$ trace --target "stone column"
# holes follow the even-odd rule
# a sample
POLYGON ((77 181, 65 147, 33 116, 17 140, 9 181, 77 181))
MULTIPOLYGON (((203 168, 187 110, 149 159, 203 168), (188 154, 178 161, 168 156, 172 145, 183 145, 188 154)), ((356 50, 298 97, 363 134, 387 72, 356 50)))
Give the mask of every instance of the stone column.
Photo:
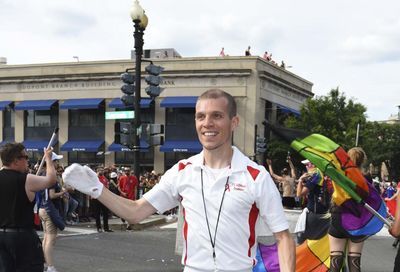
MULTIPOLYGON (((111 165, 115 163, 115 152, 112 152, 108 151, 108 147, 113 143, 115 138, 115 134, 114 130, 115 120, 105 120, 105 160, 104 164, 106 167, 111 165)), ((108 105, 109 101, 106 100, 106 112, 111 111, 111 110, 108 105)))
MULTIPOLYGON (((62 147, 61 146, 65 144, 68 140, 69 116, 69 111, 65 109, 59 109, 59 126, 58 141, 60 149, 62 147)), ((60 160, 60 164, 67 166, 68 164, 68 152, 60 152, 64 157, 60 160)), ((60 103, 61 105, 61 100, 60 103)))
POLYGON ((0 137, 0 142, 4 141, 3 140, 4 130, 4 125, 3 121, 4 111, 0 111, 0 126, 1 130, 0 137))
POLYGON ((24 140, 24 115, 25 111, 23 110, 17 110, 19 111, 15 111, 15 141, 18 142, 23 142, 24 140))

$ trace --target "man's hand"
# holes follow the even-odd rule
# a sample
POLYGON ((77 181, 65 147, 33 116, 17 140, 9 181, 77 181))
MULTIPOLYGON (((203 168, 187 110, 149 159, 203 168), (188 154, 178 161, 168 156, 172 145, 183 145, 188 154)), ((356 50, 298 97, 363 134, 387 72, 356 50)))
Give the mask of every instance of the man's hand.
POLYGON ((299 179, 299 182, 305 182, 305 180, 309 178, 311 175, 310 174, 306 172, 307 173, 302 174, 299 179))
POLYGON ((77 190, 85 194, 89 195, 93 198, 98 198, 101 194, 104 186, 99 180, 97 174, 91 169, 87 166, 82 166, 75 163, 68 167, 67 167, 62 175, 64 181, 66 185, 69 185, 73 187, 77 190))

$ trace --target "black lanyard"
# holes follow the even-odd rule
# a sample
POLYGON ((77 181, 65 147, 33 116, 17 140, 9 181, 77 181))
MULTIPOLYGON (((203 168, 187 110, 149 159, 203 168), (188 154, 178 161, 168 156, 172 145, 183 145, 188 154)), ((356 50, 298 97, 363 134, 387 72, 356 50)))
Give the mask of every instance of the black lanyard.
POLYGON ((203 203, 205 214, 206 221, 211 244, 213 251, 213 257, 215 269, 215 271, 217 271, 216 262, 216 255, 215 251, 216 239, 217 230, 219 222, 220 214, 221 214, 222 206, 224 200, 225 194, 229 180, 229 176, 228 176, 224 187, 224 191, 222 197, 218 213, 214 235, 214 239, 212 239, 212 237, 208 218, 205 200, 204 194, 203 183, 203 169, 201 169, 201 186, 203 203))

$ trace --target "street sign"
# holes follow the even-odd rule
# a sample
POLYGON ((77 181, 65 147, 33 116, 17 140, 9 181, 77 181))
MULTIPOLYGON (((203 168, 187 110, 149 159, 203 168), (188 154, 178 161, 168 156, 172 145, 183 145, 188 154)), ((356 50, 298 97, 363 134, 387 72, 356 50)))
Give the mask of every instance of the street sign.
POLYGON ((105 112, 105 118, 106 120, 115 119, 133 119, 134 117, 134 111, 115 111, 111 112, 105 112))

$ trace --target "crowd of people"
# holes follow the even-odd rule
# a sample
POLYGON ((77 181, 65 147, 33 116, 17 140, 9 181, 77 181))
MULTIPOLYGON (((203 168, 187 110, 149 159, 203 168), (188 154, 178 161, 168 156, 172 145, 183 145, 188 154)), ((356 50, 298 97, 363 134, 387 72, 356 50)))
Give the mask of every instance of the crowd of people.
MULTIPOLYGON (((104 227, 101 227, 99 220, 100 216, 106 218, 105 214, 111 214, 101 204, 78 191, 74 190, 71 186, 65 185, 62 176, 64 169, 55 159, 55 164, 57 175, 57 181, 55 190, 56 196, 54 202, 55 206, 59 209, 60 213, 64 219, 66 225, 74 225, 80 221, 88 221, 93 217, 96 221, 96 225, 99 232, 106 231, 110 231, 107 221, 103 221, 104 227)), ((145 171, 140 175, 139 182, 130 167, 113 165, 111 166, 87 166, 97 173, 99 180, 111 191, 116 194, 132 200, 139 198, 157 184, 161 176, 154 171, 145 171)), ((30 168, 29 173, 35 173, 39 164, 30 168)))
MULTIPOLYGON (((265 51, 262 57, 265 61, 270 62, 270 63, 280 67, 281 68, 285 69, 287 68, 285 62, 282 60, 280 64, 273 59, 272 57, 272 53, 268 53, 268 51, 265 51)), ((226 48, 222 47, 219 54, 220 57, 225 57, 229 56, 229 55, 225 53, 225 49, 226 48)), ((250 49, 252 48, 249 45, 245 51, 244 56, 250 56, 252 55, 250 49)), ((290 68, 291 66, 287 67, 290 68)))

